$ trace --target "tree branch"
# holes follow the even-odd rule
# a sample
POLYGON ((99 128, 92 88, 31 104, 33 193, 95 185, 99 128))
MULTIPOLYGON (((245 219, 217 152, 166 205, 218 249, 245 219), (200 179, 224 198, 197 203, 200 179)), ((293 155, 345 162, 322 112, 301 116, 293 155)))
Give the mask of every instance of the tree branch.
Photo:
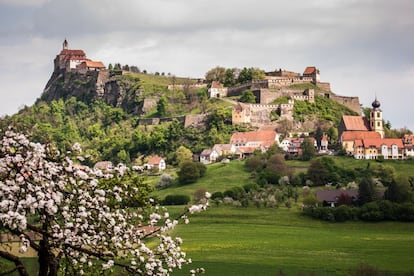
POLYGON ((10 261, 14 263, 16 267, 15 271, 17 269, 20 275, 21 276, 29 276, 23 264, 20 259, 16 256, 4 251, 1 251, 0 249, 0 257, 1 257, 10 261))

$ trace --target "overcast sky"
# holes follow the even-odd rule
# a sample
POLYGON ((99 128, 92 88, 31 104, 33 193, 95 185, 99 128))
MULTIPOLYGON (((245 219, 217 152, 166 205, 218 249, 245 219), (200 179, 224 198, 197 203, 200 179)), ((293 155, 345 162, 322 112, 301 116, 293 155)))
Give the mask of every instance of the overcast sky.
POLYGON ((89 58, 102 61, 106 64, 118 62, 122 64, 135 65, 150 72, 159 71, 185 77, 203 77, 208 70, 216 66, 231 67, 259 67, 265 70, 283 69, 302 73, 306 66, 317 66, 321 73, 321 81, 330 82, 332 90, 339 95, 358 96, 363 106, 370 106, 376 95, 381 104, 384 119, 389 120, 394 128, 407 127, 414 131, 414 1, 410 0, 300 0, 279 1, 275 0, 116 0, 0 0, 0 115, 16 113, 23 105, 32 105, 41 94, 53 70, 53 59, 61 51, 63 39, 67 38, 70 49, 83 49, 89 58))

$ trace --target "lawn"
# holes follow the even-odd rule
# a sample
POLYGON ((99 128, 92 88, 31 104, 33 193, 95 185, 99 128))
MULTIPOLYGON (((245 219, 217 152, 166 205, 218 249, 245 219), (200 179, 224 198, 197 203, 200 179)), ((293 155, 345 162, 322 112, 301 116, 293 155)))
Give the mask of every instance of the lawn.
MULTIPOLYGON (((219 191, 222 192, 236 186, 242 186, 252 182, 251 174, 245 170, 243 161, 234 161, 227 164, 219 163, 208 165, 208 168, 204 177, 200 178, 196 183, 188 185, 179 186, 177 185, 167 189, 156 191, 154 192, 154 196, 163 199, 167 195, 183 194, 192 197, 195 191, 202 188, 212 193, 219 191)), ((152 181, 153 184, 156 181, 152 181)))
POLYGON ((184 239, 183 248, 194 263, 172 275, 188 275, 188 269, 195 267, 204 267, 207 271, 207 275, 275 275, 280 272, 290 275, 317 273, 315 275, 343 275, 348 273, 350 269, 362 263, 393 274, 403 274, 414 271, 414 224, 390 222, 376 223, 353 222, 341 223, 330 223, 314 220, 301 216, 299 210, 282 208, 272 209, 241 208, 220 206, 211 208, 206 212, 193 217, 189 225, 179 226, 176 233, 184 239))

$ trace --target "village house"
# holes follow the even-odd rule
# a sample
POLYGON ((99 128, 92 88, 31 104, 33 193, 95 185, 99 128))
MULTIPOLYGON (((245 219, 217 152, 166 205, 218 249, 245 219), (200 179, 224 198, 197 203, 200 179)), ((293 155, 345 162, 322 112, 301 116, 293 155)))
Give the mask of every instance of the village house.
POLYGON ((309 139, 312 144, 313 144, 316 150, 317 146, 317 143, 315 138, 313 137, 288 137, 284 139, 283 139, 281 143, 280 142, 280 147, 287 153, 294 156, 298 156, 302 154, 302 150, 301 146, 305 139, 309 139))
POLYGON ((340 139, 340 144, 341 142, 343 148, 346 152, 348 155, 352 156, 354 153, 354 144, 356 140, 371 139, 380 139, 381 137, 379 133, 378 132, 366 131, 344 131, 341 136, 340 139))
POLYGON ((349 199, 350 203, 356 202, 358 198, 358 190, 317 190, 316 192, 316 196, 318 200, 322 202, 323 206, 325 206, 336 207, 338 204, 341 197, 349 199))
POLYGON ((354 145, 354 157, 357 159, 377 159, 382 156, 385 159, 404 159, 406 158, 404 145, 402 139, 396 138, 373 138, 369 139, 355 140, 354 145))
POLYGON ((208 164, 215 163, 219 155, 216 150, 212 149, 205 149, 201 152, 200 157, 200 162, 206 165, 208 164))
POLYGON ((230 144, 236 148, 242 156, 246 156, 253 153, 255 150, 259 150, 263 152, 267 151, 272 145, 279 143, 279 139, 280 135, 274 131, 252 131, 248 132, 239 132, 233 133, 230 140, 230 144))
POLYGON ((413 142, 414 136, 413 134, 405 134, 403 138, 403 142, 405 149, 405 153, 407 157, 414 157, 414 146, 413 142))
POLYGON ((225 157, 233 155, 236 151, 236 149, 234 145, 228 144, 215 144, 212 149, 216 151, 217 152, 219 156, 223 156, 225 157))
POLYGON ((155 168, 159 170, 160 171, 162 171, 166 169, 166 164, 165 160, 161 157, 157 155, 153 156, 151 156, 148 160, 146 164, 144 165, 147 169, 151 169, 155 168))
POLYGON ((213 81, 210 88, 208 90, 208 94, 209 98, 222 98, 227 96, 227 92, 228 90, 223 84, 218 81, 213 81))

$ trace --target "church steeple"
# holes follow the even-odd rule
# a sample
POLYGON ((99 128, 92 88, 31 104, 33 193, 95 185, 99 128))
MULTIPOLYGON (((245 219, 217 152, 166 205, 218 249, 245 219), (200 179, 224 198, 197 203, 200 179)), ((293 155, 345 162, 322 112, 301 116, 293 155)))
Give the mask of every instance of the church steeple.
POLYGON ((63 50, 67 50, 68 48, 68 43, 66 39, 66 37, 63 43, 63 50))
POLYGON ((383 117, 382 119, 382 110, 379 108, 381 104, 380 103, 377 99, 376 97, 374 101, 372 104, 372 109, 370 115, 370 127, 371 131, 375 131, 379 133, 381 136, 381 138, 384 138, 383 117))

